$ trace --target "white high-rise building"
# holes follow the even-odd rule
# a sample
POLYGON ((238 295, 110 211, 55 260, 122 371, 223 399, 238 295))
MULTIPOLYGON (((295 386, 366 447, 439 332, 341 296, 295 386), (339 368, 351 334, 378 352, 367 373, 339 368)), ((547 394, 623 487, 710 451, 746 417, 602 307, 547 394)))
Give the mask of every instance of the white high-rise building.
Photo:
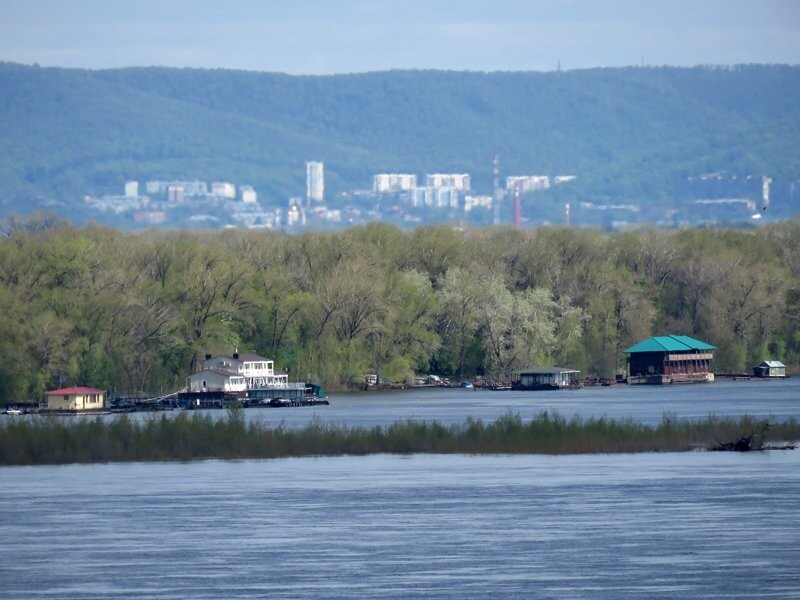
POLYGON ((524 194, 533 191, 546 189, 550 187, 550 178, 546 175, 530 175, 526 176, 511 176, 506 178, 506 191, 513 192, 518 186, 520 193, 524 194))
POLYGON ((474 196, 470 195, 466 195, 464 199, 464 212, 468 212, 474 208, 479 207, 490 209, 493 207, 494 199, 492 195, 478 195, 474 196))
POLYGON ((417 176, 413 174, 382 173, 373 176, 373 191, 377 193, 389 193, 410 190, 417 186, 417 176))
POLYGON ((211 186, 212 194, 215 196, 230 199, 235 199, 236 195, 236 188, 233 183, 225 182, 212 182, 211 186))
POLYGON ((139 185, 137 181, 129 181, 125 183, 125 196, 130 198, 134 198, 138 197, 139 193, 138 194, 139 185))
POLYGON ((244 203, 257 203, 257 194, 251 185, 244 185, 239 187, 240 197, 244 203))
POLYGON ((465 173, 459 174, 445 174, 437 173, 426 175, 426 186, 435 188, 446 187, 452 188, 460 192, 470 191, 471 188, 470 175, 465 173))
POLYGON ((324 202, 324 166, 322 162, 316 162, 312 161, 306 163, 307 181, 307 191, 306 198, 309 205, 311 201, 324 202))
POLYGON ((180 203, 184 202, 185 198, 185 190, 183 186, 179 185, 173 185, 171 184, 167 186, 166 192, 167 196, 167 201, 171 203, 180 203))
POLYGON ((428 187, 415 187, 408 191, 408 201, 413 207, 430 206, 434 205, 434 188, 428 187))
POLYGON ((447 207, 456 208, 458 207, 458 194, 456 189, 452 187, 436 187, 438 188, 433 188, 435 197, 434 203, 437 208, 443 208, 447 207))

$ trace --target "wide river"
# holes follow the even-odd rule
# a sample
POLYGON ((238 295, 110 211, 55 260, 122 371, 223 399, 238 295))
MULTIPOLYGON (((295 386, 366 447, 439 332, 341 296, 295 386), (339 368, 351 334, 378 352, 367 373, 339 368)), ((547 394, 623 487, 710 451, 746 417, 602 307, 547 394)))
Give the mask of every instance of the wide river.
MULTIPOLYGON (((427 455, 80 465, 0 468, 0 597, 5 598, 662 598, 800 598, 800 450, 753 453, 693 453, 583 456, 427 455)), ((331 396, 331 406, 314 408, 248 409, 247 416, 296 427, 314 418, 344 424, 378 424, 406 418, 458 422, 469 416, 489 421, 512 410, 526 419, 546 409, 583 417, 602 416, 657 422, 665 411, 683 418, 748 414, 780 419, 800 416, 800 381, 796 379, 780 382, 721 382, 705 386, 637 389, 619 386, 549 394, 431 390, 331 396)))
POLYGON ((260 419, 271 424, 283 424, 288 427, 304 426, 312 419, 343 425, 385 425, 400 420, 438 421, 443 424, 462 423, 469 417, 491 421, 511 412, 527 420, 545 410, 558 412, 565 417, 599 418, 632 419, 649 424, 657 424, 666 412, 681 418, 697 420, 704 419, 710 415, 729 416, 749 415, 766 419, 785 420, 792 417, 800 420, 800 377, 783 380, 721 380, 712 384, 673 386, 633 386, 621 385, 545 392, 531 391, 490 391, 477 389, 437 388, 331 395, 329 406, 307 408, 253 408, 246 411, 246 417, 260 419))

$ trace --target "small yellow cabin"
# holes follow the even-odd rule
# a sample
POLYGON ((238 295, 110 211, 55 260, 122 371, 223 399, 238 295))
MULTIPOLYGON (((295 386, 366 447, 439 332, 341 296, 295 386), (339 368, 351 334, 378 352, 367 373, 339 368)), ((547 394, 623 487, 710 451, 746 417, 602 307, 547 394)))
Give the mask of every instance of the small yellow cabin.
POLYGON ((99 410, 105 408, 105 391, 88 387, 71 387, 46 392, 46 398, 47 410, 72 411, 99 410))

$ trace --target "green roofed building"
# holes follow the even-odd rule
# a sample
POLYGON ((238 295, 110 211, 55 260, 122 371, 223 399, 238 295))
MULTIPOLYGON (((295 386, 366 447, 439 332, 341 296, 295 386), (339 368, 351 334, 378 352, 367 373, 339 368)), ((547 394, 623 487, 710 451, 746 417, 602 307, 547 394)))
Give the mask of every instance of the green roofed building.
POLYGON ((629 384, 656 384, 695 383, 714 382, 714 375, 712 370, 714 346, 688 336, 681 335, 654 336, 628 348, 624 351, 627 355, 627 380, 629 384))

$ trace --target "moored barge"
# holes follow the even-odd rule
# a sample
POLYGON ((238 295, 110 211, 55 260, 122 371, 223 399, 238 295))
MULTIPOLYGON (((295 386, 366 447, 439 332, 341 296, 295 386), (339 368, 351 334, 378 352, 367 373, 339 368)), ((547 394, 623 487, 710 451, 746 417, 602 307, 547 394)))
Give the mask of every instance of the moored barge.
POLYGON ((629 384, 647 384, 652 385, 702 383, 713 382, 715 377, 712 371, 714 346, 685 335, 654 336, 630 347, 624 351, 627 355, 627 380, 629 384))
POLYGON ((511 390, 533 390, 538 391, 568 389, 577 389, 582 387, 579 377, 581 371, 573 369, 557 367, 535 367, 516 371, 513 374, 511 385, 511 390))
POLYGON ((187 378, 186 389, 177 394, 177 406, 188 409, 207 408, 222 408, 236 404, 246 407, 275 407, 329 405, 323 388, 315 384, 304 382, 288 382, 288 373, 275 373, 274 361, 252 354, 237 354, 214 356, 207 354, 200 370, 187 378))

